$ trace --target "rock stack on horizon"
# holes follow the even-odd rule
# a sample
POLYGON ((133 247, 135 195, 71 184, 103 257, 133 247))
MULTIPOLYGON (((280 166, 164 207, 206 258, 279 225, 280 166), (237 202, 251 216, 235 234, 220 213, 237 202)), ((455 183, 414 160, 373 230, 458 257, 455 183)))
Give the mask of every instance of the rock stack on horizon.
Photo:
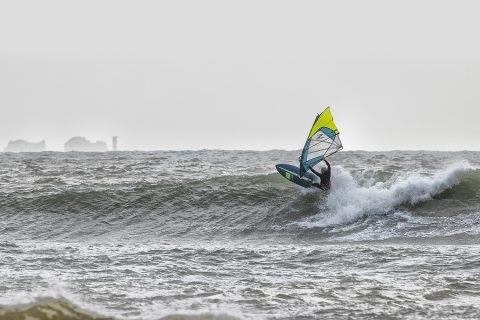
POLYGON ((67 152, 73 151, 84 152, 104 152, 108 151, 107 145, 104 141, 100 141, 92 142, 83 137, 73 137, 67 141, 64 146, 64 151, 67 152))
POLYGON ((9 141, 7 145, 4 149, 3 152, 41 152, 46 150, 46 144, 44 140, 34 143, 36 142, 30 142, 20 139, 16 140, 13 140, 9 141))

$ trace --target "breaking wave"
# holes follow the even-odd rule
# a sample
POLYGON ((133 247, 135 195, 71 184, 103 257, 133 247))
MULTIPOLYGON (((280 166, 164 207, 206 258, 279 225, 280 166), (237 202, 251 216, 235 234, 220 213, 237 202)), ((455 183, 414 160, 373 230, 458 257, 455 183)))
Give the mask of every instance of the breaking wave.
MULTIPOLYGON (((398 176, 386 182, 378 182, 372 185, 363 186, 359 185, 349 172, 338 166, 333 168, 332 188, 326 202, 322 206, 322 212, 301 222, 302 226, 319 227, 347 223, 355 220, 364 215, 379 215, 388 213, 402 206, 413 206, 429 200, 433 200, 435 195, 440 195, 447 190, 459 184, 464 180, 463 184, 468 184, 470 190, 474 188, 480 188, 480 176, 472 177, 465 179, 467 174, 474 172, 477 169, 466 162, 460 162, 451 165, 444 170, 437 172, 430 176, 411 174, 407 176, 398 176)), ((456 196, 452 192, 450 196, 456 196)))
MULTIPOLYGON (((118 317, 108 317, 100 315, 98 313, 79 307, 75 304, 64 298, 43 298, 29 304, 6 306, 0 306, 0 320, 24 319, 47 320, 113 320, 118 317)), ((199 313, 193 313, 191 310, 184 313, 172 313, 167 315, 149 316, 148 319, 169 320, 234 320, 239 318, 223 314, 199 313)), ((159 311, 158 314, 163 314, 164 312, 159 311)))
MULTIPOLYGON (((7 239, 11 235, 37 239, 41 238, 65 240, 110 236, 143 239, 173 236, 198 239, 230 236, 239 237, 262 234, 276 234, 283 237, 305 237, 305 228, 328 227, 351 222, 365 216, 376 216, 404 209, 415 212, 416 206, 426 202, 433 212, 449 210, 454 213, 462 214, 456 199, 461 199, 463 207, 472 202, 467 214, 480 210, 480 172, 464 160, 432 174, 392 174, 383 169, 375 173, 365 171, 352 173, 341 166, 333 166, 332 188, 329 194, 313 189, 308 190, 297 187, 276 173, 249 175, 229 175, 175 180, 169 179, 152 182, 139 181, 113 185, 103 184, 49 185, 52 181, 46 180, 39 190, 35 184, 32 190, 12 193, 0 193, 0 217, 4 223, 0 227, 0 233, 7 239)), ((309 236, 319 236, 310 232, 309 236)))

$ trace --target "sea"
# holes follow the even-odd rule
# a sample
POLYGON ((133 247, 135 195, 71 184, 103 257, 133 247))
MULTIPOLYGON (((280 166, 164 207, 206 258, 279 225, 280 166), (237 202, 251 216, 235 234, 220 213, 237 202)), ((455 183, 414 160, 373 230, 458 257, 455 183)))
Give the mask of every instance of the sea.
POLYGON ((304 189, 286 180, 275 171, 278 163, 298 164, 299 151, 245 151, 202 150, 196 151, 120 152, 94 153, 0 153, 0 319, 303 319, 480 319, 480 152, 391 151, 387 152, 342 151, 329 158, 332 166, 331 190, 304 189))

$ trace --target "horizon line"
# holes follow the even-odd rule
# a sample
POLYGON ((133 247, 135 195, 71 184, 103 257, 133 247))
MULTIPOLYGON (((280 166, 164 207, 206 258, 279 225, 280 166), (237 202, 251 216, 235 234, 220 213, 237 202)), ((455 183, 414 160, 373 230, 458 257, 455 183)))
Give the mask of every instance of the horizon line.
MULTIPOLYGON (((150 149, 152 150, 144 149, 132 149, 99 151, 71 151, 55 150, 33 151, 23 151, 17 152, 5 151, 1 151, 0 153, 70 153, 111 153, 118 152, 116 153, 125 152, 178 152, 191 151, 195 152, 202 151, 228 151, 232 152, 236 151, 251 152, 271 152, 278 151, 291 152, 300 151, 303 149, 280 149, 276 148, 272 149, 234 149, 208 148, 202 148, 200 149, 150 149)), ((455 149, 451 150, 443 149, 400 149, 378 150, 356 149, 350 150, 341 150, 344 152, 394 152, 398 151, 405 152, 480 152, 480 150, 466 149, 455 149)))

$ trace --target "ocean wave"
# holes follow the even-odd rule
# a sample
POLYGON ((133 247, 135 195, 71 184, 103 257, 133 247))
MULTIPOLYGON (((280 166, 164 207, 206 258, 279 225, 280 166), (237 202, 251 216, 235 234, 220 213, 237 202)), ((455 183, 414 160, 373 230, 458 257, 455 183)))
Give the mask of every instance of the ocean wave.
POLYGON ((433 200, 436 195, 443 197, 452 196, 455 192, 448 193, 447 190, 453 187, 475 189, 480 187, 480 181, 477 169, 464 160, 451 165, 444 170, 435 173, 431 176, 412 174, 404 176, 397 176, 386 182, 379 182, 370 186, 360 186, 348 171, 339 166, 333 168, 332 179, 332 188, 321 213, 300 222, 301 226, 312 227, 321 227, 351 222, 362 216, 386 214, 403 205, 413 206, 429 200, 433 200), (462 181, 462 185, 458 186, 462 181))
MULTIPOLYGON (((38 299, 34 302, 29 304, 6 306, 0 306, 0 320, 24 319, 47 320, 109 320, 120 319, 116 317, 108 317, 102 316, 95 312, 80 307, 64 298, 47 298, 38 299)), ((187 311, 183 312, 173 312, 169 314, 159 311, 157 317, 148 316, 149 319, 168 320, 235 320, 240 318, 224 314, 217 314, 198 312, 187 311)))
POLYGON ((8 207, 14 208, 24 211, 28 211, 67 212, 83 213, 93 212, 98 213, 131 208, 143 209, 152 209, 167 205, 174 205, 180 208, 192 207, 197 208, 203 208, 215 205, 248 205, 253 206, 280 196, 279 192, 293 186, 285 186, 277 174, 265 174, 263 175, 221 176, 203 179, 177 180, 167 180, 154 183, 145 182, 123 185, 103 186, 90 186, 86 187, 82 185, 53 189, 48 189, 42 192, 36 190, 14 194, 0 194, 0 200, 3 208, 8 207))
POLYGON ((0 320, 25 319, 48 320, 102 320, 113 319, 105 317, 98 316, 93 313, 86 310, 83 310, 65 300, 55 299, 45 299, 43 301, 28 305, 20 306, 0 306, 0 320))
POLYGON ((340 166, 333 167, 331 192, 327 193, 314 189, 303 189, 289 182, 276 173, 252 175, 229 175, 179 180, 165 180, 154 182, 141 181, 134 183, 110 185, 79 185, 19 193, 0 194, 0 214, 4 227, 0 226, 0 232, 7 238, 9 234, 38 238, 79 239, 106 236, 144 238, 164 236, 207 238, 230 236, 239 237, 262 234, 277 234, 286 237, 319 236, 311 233, 305 233, 305 228, 328 227, 351 222, 363 216, 382 215, 400 209, 423 215, 433 214, 444 215, 478 212, 480 207, 480 172, 466 162, 458 162, 443 170, 429 174, 406 174, 367 170, 363 172, 352 172, 340 166))

